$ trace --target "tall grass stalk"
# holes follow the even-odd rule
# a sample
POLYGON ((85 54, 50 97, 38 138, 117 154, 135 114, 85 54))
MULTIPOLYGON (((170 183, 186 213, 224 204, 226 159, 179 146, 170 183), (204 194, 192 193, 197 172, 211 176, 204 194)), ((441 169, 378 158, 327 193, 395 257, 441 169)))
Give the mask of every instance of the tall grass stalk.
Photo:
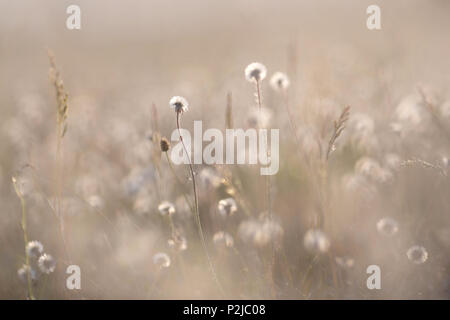
POLYGON ((62 145, 62 141, 67 131, 68 126, 67 122, 68 110, 68 95, 66 91, 59 71, 55 62, 55 57, 52 51, 48 50, 48 55, 50 64, 49 77, 51 82, 55 89, 57 106, 56 118, 57 122, 56 162, 55 182, 56 181, 55 199, 56 199, 55 209, 57 213, 59 226, 59 231, 62 239, 63 249, 69 264, 71 260, 68 249, 65 228, 65 223, 63 214, 62 201, 63 175, 63 164, 62 145))
POLYGON ((205 252, 212 275, 214 280, 218 287, 221 294, 225 295, 223 288, 218 278, 211 258, 208 251, 202 226, 201 221, 199 210, 198 199, 198 195, 194 169, 190 158, 190 154, 187 149, 183 140, 181 132, 180 120, 181 116, 181 110, 176 113, 176 124, 179 135, 180 141, 188 158, 189 169, 192 181, 193 186, 194 200, 195 217, 199 235, 203 249, 205 252))
POLYGON ((33 294, 32 285, 30 260, 27 248, 28 240, 27 227, 26 204, 24 196, 20 190, 19 186, 17 184, 17 179, 14 177, 12 177, 12 182, 16 193, 21 203, 21 210, 22 214, 21 225, 23 233, 24 240, 25 256, 25 264, 27 267, 27 279, 28 295, 29 299, 34 300, 35 298, 33 294))

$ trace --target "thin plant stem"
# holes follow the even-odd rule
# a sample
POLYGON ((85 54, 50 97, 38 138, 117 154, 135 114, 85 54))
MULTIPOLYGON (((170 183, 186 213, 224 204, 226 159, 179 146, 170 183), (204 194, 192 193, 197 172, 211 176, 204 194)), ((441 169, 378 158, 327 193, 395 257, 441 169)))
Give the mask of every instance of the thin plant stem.
POLYGON ((203 249, 204 249, 212 275, 222 295, 224 295, 224 291, 220 283, 216 273, 213 265, 212 260, 208 252, 202 226, 199 212, 197 188, 193 166, 190 157, 190 153, 188 152, 183 140, 181 133, 180 124, 180 118, 181 112, 177 112, 176 121, 177 128, 182 145, 186 154, 188 158, 189 170, 191 175, 193 187, 194 197, 194 201, 195 217, 198 230, 203 249))
POLYGON ((12 180, 15 191, 20 200, 21 204, 21 208, 22 216, 21 225, 23 232, 24 239, 25 257, 25 263, 27 267, 27 279, 28 293, 29 299, 34 300, 35 298, 33 294, 32 286, 31 271, 30 261, 27 249, 28 240, 27 229, 26 205, 24 197, 22 193, 17 185, 17 181, 15 177, 12 177, 12 180))
MULTIPOLYGON (((270 284, 272 297, 275 298, 275 290, 273 276, 273 270, 275 262, 275 244, 271 240, 271 249, 269 252, 269 262, 267 266, 267 270, 266 271, 268 280, 270 284)), ((272 218, 272 212, 271 207, 272 209, 271 188, 271 182, 270 175, 265 176, 265 187, 267 203, 267 212, 270 220, 272 218)), ((261 119, 262 103, 262 96, 261 92, 260 81, 256 79, 256 92, 257 102, 259 110, 259 115, 261 119)), ((269 152, 267 148, 266 153, 266 157, 269 158, 269 152)), ((258 124, 258 129, 261 129, 259 123, 258 124)), ((266 128, 261 128, 264 129, 266 128)), ((267 145, 267 140, 266 143, 267 145)))
POLYGON ((195 214, 195 211, 193 206, 188 196, 184 190, 183 189, 184 185, 183 183, 176 173, 174 169, 171 161, 169 156, 167 152, 164 152, 169 165, 170 170, 178 183, 181 185, 182 189, 182 193, 184 198, 190 209, 193 214, 195 214))

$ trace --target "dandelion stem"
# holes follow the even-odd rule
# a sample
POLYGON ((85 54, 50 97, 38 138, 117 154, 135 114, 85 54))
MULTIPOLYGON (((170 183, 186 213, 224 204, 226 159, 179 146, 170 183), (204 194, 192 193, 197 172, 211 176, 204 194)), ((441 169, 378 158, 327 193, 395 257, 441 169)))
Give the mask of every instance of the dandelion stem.
POLYGON ((204 249, 208 262, 212 275, 222 295, 224 295, 224 291, 219 281, 213 265, 212 260, 208 252, 202 226, 199 212, 197 188, 193 166, 190 157, 190 153, 188 152, 183 140, 181 133, 180 124, 180 118, 181 112, 177 112, 176 120, 177 128, 181 142, 188 159, 189 168, 192 180, 194 196, 194 201, 195 217, 198 230, 203 249, 204 249))

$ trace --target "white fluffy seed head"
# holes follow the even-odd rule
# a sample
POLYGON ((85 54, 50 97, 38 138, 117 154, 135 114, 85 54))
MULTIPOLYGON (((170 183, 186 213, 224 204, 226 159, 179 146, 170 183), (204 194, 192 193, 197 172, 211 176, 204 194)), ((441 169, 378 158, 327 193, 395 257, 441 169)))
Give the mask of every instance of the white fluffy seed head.
POLYGON ((336 262, 340 267, 345 268, 351 268, 354 266, 355 262, 353 258, 347 257, 340 257, 336 256, 335 259, 336 262))
POLYGON ((266 77, 267 71, 266 67, 262 64, 257 62, 256 62, 249 64, 245 69, 245 75, 246 79, 250 82, 257 82, 261 81, 266 77))
POLYGON ((213 237, 213 241, 216 246, 221 247, 229 248, 233 247, 234 243, 234 241, 233 237, 229 234, 223 231, 218 231, 220 232, 215 233, 213 237))
POLYGON ((284 231, 281 225, 276 221, 270 219, 264 213, 257 219, 251 219, 243 221, 239 226, 238 233, 244 242, 251 244, 257 247, 263 247, 273 242, 278 243, 282 240, 282 238, 284 231))
POLYGON ((172 203, 167 201, 164 201, 159 204, 158 209, 161 215, 165 216, 172 215, 176 212, 175 207, 172 203))
POLYGON ((40 257, 43 252, 44 249, 42 244, 38 241, 31 241, 27 243, 26 250, 29 257, 32 258, 36 259, 40 257))
POLYGON ((392 218, 388 217, 387 217, 380 219, 377 223, 377 229, 380 234, 390 237, 394 236, 398 231, 399 227, 397 221, 392 218))
POLYGON ((421 264, 427 261, 428 257, 428 253, 425 248, 421 246, 415 245, 408 249, 408 250, 406 254, 408 258, 412 263, 417 264, 421 264))
POLYGON ((218 206, 218 210, 220 215, 224 217, 228 217, 234 214, 237 210, 237 206, 235 200, 232 198, 227 198, 219 201, 218 206))
POLYGON ((39 268, 43 273, 48 274, 52 273, 55 270, 56 266, 56 262, 52 256, 48 254, 44 253, 45 254, 41 255, 38 261, 38 264, 39 268))
POLYGON ((188 111, 188 101, 183 97, 179 96, 175 96, 171 98, 169 102, 170 107, 174 109, 176 113, 183 113, 188 111))
POLYGON ((24 264, 19 270, 18 268, 17 274, 19 278, 22 283, 27 283, 28 281, 28 274, 30 274, 30 278, 32 281, 36 281, 38 277, 36 270, 31 267, 24 264))
POLYGON ((276 91, 283 91, 287 89, 289 87, 290 83, 289 79, 287 75, 281 72, 276 72, 271 78, 270 83, 272 88, 276 91))
POLYGON ((167 268, 170 266, 171 262, 170 258, 167 254, 162 252, 157 252, 153 257, 153 262, 157 267, 162 268, 167 268))
POLYGON ((311 229, 306 232, 306 233, 304 237, 304 245, 307 250, 313 253, 322 253, 327 252, 330 246, 330 242, 327 236, 323 231, 316 229, 311 229))
POLYGON ((186 238, 180 235, 176 234, 172 237, 172 238, 168 240, 168 246, 177 251, 185 251, 187 248, 187 242, 186 238))

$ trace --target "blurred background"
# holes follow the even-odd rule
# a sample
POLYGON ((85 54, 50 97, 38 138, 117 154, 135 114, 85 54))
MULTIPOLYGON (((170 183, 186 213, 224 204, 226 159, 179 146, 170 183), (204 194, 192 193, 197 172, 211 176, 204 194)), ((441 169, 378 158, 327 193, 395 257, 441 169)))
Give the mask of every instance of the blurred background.
POLYGON ((345 1, 199 0, 99 1, 12 1, 0 0, 0 298, 21 299, 29 297, 28 277, 24 278, 25 250, 21 204, 10 179, 14 176, 26 207, 28 240, 38 240, 56 262, 56 268, 47 274, 39 263, 39 257, 30 258, 33 297, 40 299, 178 299, 227 298, 358 299, 448 299, 450 295, 450 215, 448 161, 450 154, 450 42, 450 2, 445 0, 345 1), (193 217, 183 195, 193 200, 188 168, 176 165, 173 173, 159 147, 159 136, 169 136, 175 127, 175 115, 167 102, 176 94, 187 98, 190 111, 183 116, 182 125, 191 131, 194 120, 203 120, 203 127, 225 129, 228 111, 236 128, 251 127, 255 104, 255 86, 244 79, 244 68, 253 61, 264 63, 269 73, 261 85, 264 109, 273 128, 280 128, 280 172, 271 178, 269 202, 262 179, 254 166, 196 166, 201 214, 208 250, 225 294, 220 294, 202 251, 193 217), (49 74, 48 48, 52 50, 68 96, 68 129, 62 141, 61 159, 57 152, 57 102, 49 74), (349 120, 328 162, 321 156, 333 133, 333 124, 346 106, 351 106, 349 120), (269 79, 277 70, 286 73, 291 82, 286 94, 293 116, 287 114, 284 96, 269 86, 269 79), (80 265, 82 290, 67 290, 65 269, 70 264, 80 265), (381 7, 381 30, 369 31, 366 26, 366 8, 373 3, 381 7), (81 7, 81 30, 66 29, 66 8, 73 3, 81 7), (366 267, 375 264, 381 267, 381 290, 368 290, 366 267), (231 198, 237 203, 232 215, 221 216, 220 200, 231 198), (176 211, 170 219, 160 214, 163 200, 172 203, 176 211), (290 117, 296 125, 295 135, 291 129, 290 117), (267 218, 268 202, 274 215, 267 218))

